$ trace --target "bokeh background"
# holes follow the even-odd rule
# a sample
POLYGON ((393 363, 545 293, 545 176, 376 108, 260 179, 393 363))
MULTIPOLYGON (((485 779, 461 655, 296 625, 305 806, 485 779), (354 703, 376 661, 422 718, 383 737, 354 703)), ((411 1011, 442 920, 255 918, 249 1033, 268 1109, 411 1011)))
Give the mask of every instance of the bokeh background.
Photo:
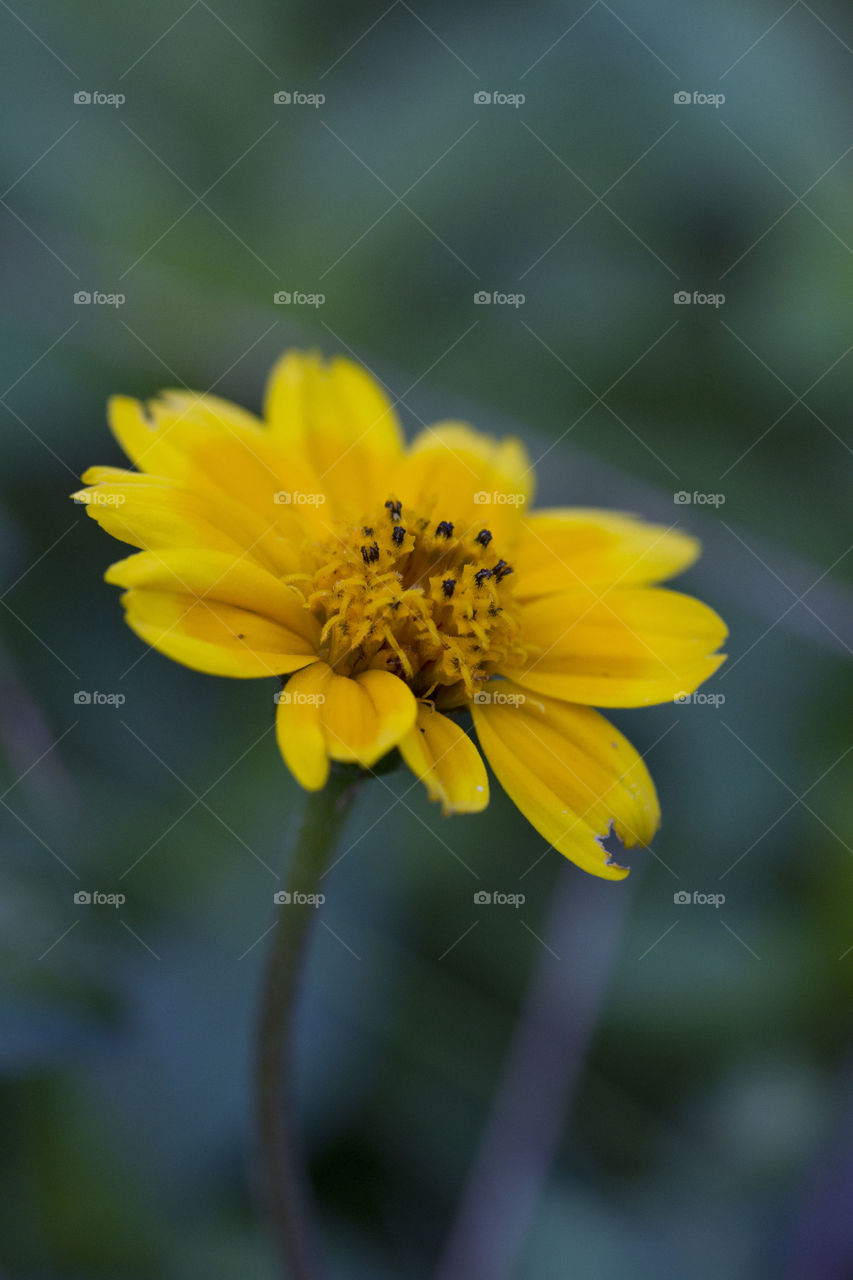
POLYGON ((186 385, 259 407, 267 367, 290 344, 355 355, 388 384, 409 431, 439 416, 520 434, 539 463, 542 502, 621 507, 699 533, 706 555, 681 583, 717 607, 731 625, 730 661, 705 689, 715 701, 614 715, 647 756, 661 794, 665 825, 624 885, 597 883, 561 861, 498 793, 485 816, 444 821, 400 772, 372 784, 361 798, 315 934, 300 1033, 301 1109, 333 1276, 366 1277, 447 1277, 843 1278, 853 1274, 852 868, 850 818, 850 408, 853 385, 853 15, 844 3, 629 0, 537 4, 275 3, 271 0, 152 0, 144 6, 2 0, 3 83, 0 656, 3 1013, 0 1037, 0 1269, 15 1280, 183 1280, 275 1274, 249 1187, 248 1052, 265 931, 302 800, 276 754, 267 682, 218 682, 172 665, 133 638, 101 573, 121 550, 66 500, 87 465, 122 461, 104 425, 105 396, 186 385), (525 894, 522 907, 475 905, 475 890, 525 894), (75 905, 77 890, 125 894, 121 907, 75 905), (75 703, 79 689, 122 695, 124 705, 75 703), (75 304, 79 291, 125 299, 75 304), (515 301, 476 303, 480 290, 515 301))

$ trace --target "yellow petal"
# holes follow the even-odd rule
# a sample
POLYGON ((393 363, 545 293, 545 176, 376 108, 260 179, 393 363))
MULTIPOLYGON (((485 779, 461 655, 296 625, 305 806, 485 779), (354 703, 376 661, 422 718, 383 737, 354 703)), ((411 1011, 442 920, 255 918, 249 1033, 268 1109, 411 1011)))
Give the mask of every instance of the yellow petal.
POLYGON ((146 550, 194 549, 225 552, 246 558, 267 568, 277 575, 296 572, 300 567, 299 542, 286 538, 276 526, 266 527, 256 514, 222 494, 214 497, 203 490, 197 491, 166 478, 111 468, 89 468, 84 477, 90 486, 71 495, 74 500, 86 506, 88 514, 115 538, 146 550))
POLYGON ((338 676, 325 662, 316 662, 290 678, 279 699, 277 729, 279 744, 286 763, 301 784, 310 790, 322 788, 328 775, 328 760, 359 764, 369 769, 408 733, 415 720, 417 704, 409 688, 398 678, 385 671, 369 670, 352 677, 338 676))
POLYGON ((614 829, 626 847, 650 842, 659 823, 659 809, 654 786, 642 759, 628 741, 598 712, 527 693, 508 681, 493 681, 485 688, 492 700, 473 703, 474 723, 484 752, 502 787, 535 828, 552 846, 585 870, 606 879, 623 879, 628 870, 610 862, 601 843, 614 829))
POLYGON ((209 674, 239 678, 259 678, 289 673, 315 661, 314 648, 309 642, 266 617, 223 603, 177 592, 135 589, 125 592, 122 598, 127 623, 142 640, 170 658, 196 670, 209 674))
POLYGON ((110 566, 105 580, 127 589, 122 598, 128 624, 144 641, 175 660, 206 673, 245 678, 283 674, 298 669, 315 658, 320 625, 305 608, 300 594, 258 566, 224 552, 177 551, 140 553, 110 566))
POLYGON ((169 392, 145 405, 128 397, 113 397, 108 403, 108 419, 114 434, 132 462, 142 471, 179 483, 216 501, 223 499, 243 507, 257 530, 277 529, 285 537, 300 537, 309 529, 314 536, 328 536, 328 519, 323 519, 325 498, 305 461, 287 451, 263 423, 238 408, 216 398, 169 392))
POLYGON ((293 675, 279 698, 276 719, 276 731, 279 748, 287 766, 301 785, 309 791, 320 790, 326 783, 330 769, 328 752, 320 717, 320 712, 331 670, 325 662, 316 662, 293 675))
POLYGON ((204 598, 207 602, 221 602, 272 620, 313 646, 319 641, 320 626, 313 614, 306 608, 301 594, 249 560, 222 552, 179 549, 172 551, 138 553, 112 565, 105 576, 107 582, 129 589, 171 592, 204 598))
POLYGON ((108 402, 107 415, 112 432, 129 458, 141 471, 182 480, 193 463, 193 453, 211 441, 221 444, 230 439, 251 454, 255 448, 264 449, 263 424, 239 407, 218 399, 190 393, 181 396, 166 392, 144 404, 128 396, 112 396, 108 402))
POLYGON ((690 693, 719 668, 726 656, 714 653, 727 636, 727 627, 712 609, 689 596, 659 588, 612 589, 599 598, 591 591, 575 590, 537 600, 520 609, 523 641, 532 648, 527 664, 506 673, 526 688, 573 702, 609 707, 634 707, 673 700, 680 693, 690 693))
POLYGON ((351 678, 332 674, 326 687, 326 701, 320 711, 330 758, 340 761, 357 763, 368 769, 400 742, 415 722, 417 703, 407 684, 387 671, 369 670, 351 678))
POLYGON ((294 351, 286 353, 273 368, 267 390, 265 412, 273 438, 286 456, 305 459, 318 484, 328 496, 336 514, 359 516, 389 496, 393 471, 402 451, 402 433, 397 416, 383 388, 366 370, 348 360, 338 358, 325 363, 317 352, 303 354, 294 351))
POLYGON ((533 497, 534 474, 523 445, 512 437, 502 441, 476 432, 464 423, 444 422, 431 426, 417 436, 401 469, 396 487, 397 496, 403 501, 404 515, 409 505, 437 520, 448 520, 455 523, 457 534, 473 533, 487 527, 493 534, 501 555, 512 549, 520 528, 520 516, 533 497))
POLYGON ((630 515, 587 509, 541 510, 525 519, 514 560, 516 597, 523 600, 564 591, 580 586, 593 587, 637 585, 663 581, 689 567, 700 554, 700 542, 678 529, 647 523, 630 515))
POLYGON ((443 814, 480 812, 489 804, 488 776, 480 753, 468 735, 451 719, 435 710, 429 703, 420 702, 416 725, 400 743, 400 751, 407 765, 425 783, 431 801, 441 801, 443 814))

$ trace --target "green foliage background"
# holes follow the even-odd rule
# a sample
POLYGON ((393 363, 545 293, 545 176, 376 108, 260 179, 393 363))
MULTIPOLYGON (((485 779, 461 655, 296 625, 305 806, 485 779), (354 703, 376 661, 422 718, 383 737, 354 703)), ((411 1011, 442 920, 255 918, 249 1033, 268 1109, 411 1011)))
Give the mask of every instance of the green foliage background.
POLYGON ((664 828, 624 886, 592 883, 546 847, 500 793, 485 816, 444 822, 401 772, 367 789, 328 887, 302 1014, 302 1108, 327 1239, 339 1276, 428 1276, 488 1114, 530 976, 543 964, 582 979, 619 895, 630 895, 607 993, 515 1278, 846 1276, 853 1256, 849 1014, 853 975, 849 675, 853 232, 851 106, 853 19, 847 6, 660 0, 535 5, 276 4, 269 0, 153 0, 142 7, 18 0, 1 8, 4 114, 0 652, 3 1011, 0 1056, 0 1259, 10 1277, 176 1280, 273 1274, 248 1184, 248 1040, 275 879, 302 801, 276 754, 267 682, 212 681, 142 650, 100 575, 122 551, 66 500, 87 465, 122 462, 103 422, 106 395, 186 384, 258 408, 267 367, 288 344, 355 354, 390 385, 409 431, 440 416, 521 434, 539 464, 542 503, 621 507, 698 532, 707 552, 682 584, 714 605, 731 624, 730 662, 708 687, 725 705, 664 706, 614 717, 648 756, 663 802, 664 828), (539 943, 558 881, 586 910, 554 961, 539 943), (476 887, 526 894, 523 909, 474 909, 476 887), (123 909, 75 907, 79 887, 127 893, 123 909), (78 688, 125 692, 122 709, 74 705, 78 688), (323 307, 275 306, 274 291, 323 292, 323 307), (474 305, 478 289, 525 294, 523 307, 474 305), (677 289, 726 294, 722 307, 673 304, 677 289), (123 307, 74 305, 79 289, 125 294, 123 307), (279 89, 326 94, 322 107, 273 104, 279 89), (675 904, 677 892, 726 893, 723 908, 675 904), (74 104, 78 90, 125 94, 121 107, 74 104), (481 90, 525 94, 524 106, 474 104, 481 90), (677 490, 725 495, 723 506, 674 504, 677 490), (723 106, 674 103, 683 90, 726 94, 723 106))

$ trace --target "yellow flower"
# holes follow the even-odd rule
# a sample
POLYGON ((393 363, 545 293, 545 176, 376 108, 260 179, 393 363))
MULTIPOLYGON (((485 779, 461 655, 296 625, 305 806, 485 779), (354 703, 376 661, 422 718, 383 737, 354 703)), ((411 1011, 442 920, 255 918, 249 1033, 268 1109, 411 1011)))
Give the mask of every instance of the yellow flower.
POLYGON ((123 588, 127 623, 145 642, 188 667, 224 677, 285 677, 277 708, 277 737, 284 760, 305 789, 322 789, 334 760, 371 768, 394 747, 447 813, 478 812, 488 804, 489 784, 481 753, 453 715, 470 708, 482 751, 508 794, 546 841, 586 870, 612 880, 627 875, 602 846, 614 829, 625 846, 649 843, 660 821, 656 792, 643 761, 626 739, 593 707, 629 707, 664 702, 691 692, 720 666, 726 627, 710 608, 687 596, 656 586, 694 561, 700 545, 682 532, 601 510, 557 509, 529 513, 534 477, 523 446, 516 440, 497 441, 455 421, 426 428, 407 448, 392 404, 367 372, 350 361, 288 352, 271 372, 263 420, 215 396, 168 391, 146 405, 118 396, 108 406, 112 431, 137 471, 95 466, 82 477, 89 487, 73 495, 110 534, 142 550, 111 566, 105 579, 123 588))

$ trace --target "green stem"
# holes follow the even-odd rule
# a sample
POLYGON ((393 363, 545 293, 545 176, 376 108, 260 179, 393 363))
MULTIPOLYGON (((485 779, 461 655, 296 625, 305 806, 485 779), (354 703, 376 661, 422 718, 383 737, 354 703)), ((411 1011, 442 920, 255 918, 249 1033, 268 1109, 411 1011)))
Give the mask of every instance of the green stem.
POLYGON ((355 796, 359 778, 351 769, 334 769, 325 788, 308 796, 287 880, 290 902, 277 906, 272 942, 264 977, 256 1046, 255 1077, 255 1117, 261 1191, 285 1275, 290 1280, 316 1280, 320 1275, 320 1253, 315 1234, 310 1197, 294 1112, 294 1036, 299 986, 308 939, 317 908, 296 895, 315 895, 355 796))

